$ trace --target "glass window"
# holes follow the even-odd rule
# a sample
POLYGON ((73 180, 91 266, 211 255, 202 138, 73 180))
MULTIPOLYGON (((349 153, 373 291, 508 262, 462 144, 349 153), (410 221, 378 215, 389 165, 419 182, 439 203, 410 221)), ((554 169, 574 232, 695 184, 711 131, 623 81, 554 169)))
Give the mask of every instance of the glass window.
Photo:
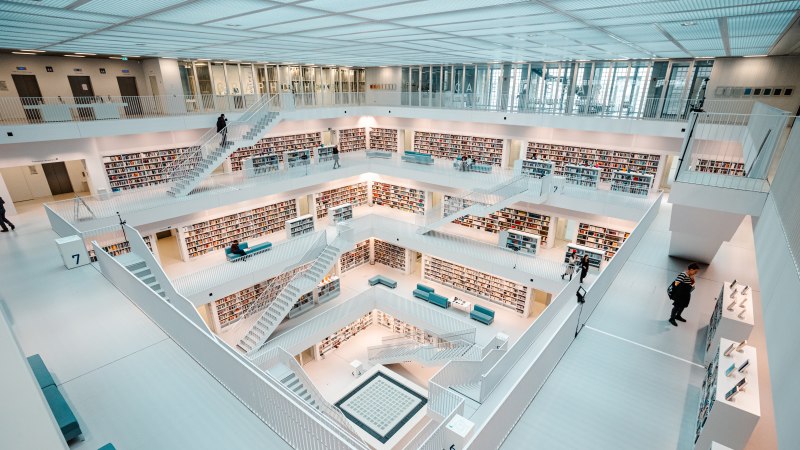
POLYGON ((474 96, 475 100, 475 106, 480 109, 485 109, 489 103, 489 95, 491 84, 489 76, 490 76, 490 68, 484 64, 476 65, 475 88, 474 96))
POLYGON ((589 62, 582 62, 577 64, 575 80, 575 86, 572 92, 572 109, 573 113, 582 114, 588 114, 590 109, 590 102, 589 98, 590 90, 590 81, 593 69, 593 63, 589 62))
POLYGON ((243 91, 240 79, 239 68, 238 64, 225 64, 226 71, 227 75, 228 85, 228 92, 234 95, 241 95, 243 91))
POLYGON ((649 62, 645 61, 631 62, 627 85, 621 106, 621 115, 634 116, 638 117, 643 115, 646 104, 643 100, 646 94, 647 82, 650 76, 651 67, 649 62))
POLYGON ((657 61, 653 63, 650 80, 647 90, 647 96, 645 100, 643 115, 646 117, 656 117, 658 114, 658 105, 664 90, 667 71, 669 65, 669 61, 657 61))
POLYGON ((256 66, 256 72, 257 82, 256 86, 258 94, 263 95, 268 94, 268 89, 266 72, 266 68, 263 66, 256 66))
POLYGON ((226 79, 225 71, 223 63, 211 63, 211 71, 213 76, 214 84, 214 93, 217 95, 228 95, 228 87, 226 79))
POLYGON ((241 64, 240 68, 242 87, 242 92, 245 94, 255 94, 255 84, 253 76, 253 66, 249 64, 241 64))
POLYGON ((193 69, 191 61, 180 61, 178 62, 181 81, 183 92, 185 96, 193 96, 197 95, 193 69))
POLYGON ((662 110, 661 117, 675 117, 682 113, 686 103, 685 90, 686 86, 686 82, 689 72, 690 62, 674 62, 672 67, 662 110))

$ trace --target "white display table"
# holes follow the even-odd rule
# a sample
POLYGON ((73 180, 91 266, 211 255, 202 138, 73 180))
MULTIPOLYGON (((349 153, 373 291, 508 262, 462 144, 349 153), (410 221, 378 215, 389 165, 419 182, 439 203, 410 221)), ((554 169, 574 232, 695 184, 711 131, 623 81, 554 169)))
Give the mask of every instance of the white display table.
POLYGON ((744 449, 760 417, 760 402, 756 350, 751 346, 744 346, 741 352, 733 351, 728 357, 724 356, 725 349, 738 342, 722 338, 715 359, 709 364, 701 395, 696 433, 695 450, 709 450, 713 442, 737 449, 744 449), (731 400, 725 400, 726 394, 739 383, 746 378, 744 390, 740 392, 731 400), (738 370, 745 361, 749 361, 748 367, 742 374, 738 370), (735 363, 731 376, 726 376, 726 370, 735 363))
POLYGON ((716 305, 709 324, 706 341, 706 353, 704 364, 708 365, 716 354, 719 347, 720 337, 736 341, 741 341, 749 338, 754 325, 754 319, 752 295, 752 289, 748 289, 746 294, 740 293, 746 288, 744 284, 738 283, 731 289, 731 281, 725 281, 717 299, 716 305), (731 295, 734 290, 738 293, 731 299, 731 295), (733 303, 733 310, 728 309, 733 303))
POLYGON ((452 306, 456 309, 458 309, 467 313, 469 313, 471 310, 472 305, 471 302, 466 301, 462 299, 454 298, 451 302, 451 306, 452 306))

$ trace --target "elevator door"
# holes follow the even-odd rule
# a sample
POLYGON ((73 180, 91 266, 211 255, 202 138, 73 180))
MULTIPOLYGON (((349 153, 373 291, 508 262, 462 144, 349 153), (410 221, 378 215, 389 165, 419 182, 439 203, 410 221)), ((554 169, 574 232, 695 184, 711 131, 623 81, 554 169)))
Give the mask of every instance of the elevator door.
MULTIPOLYGON (((32 105, 37 105, 43 103, 41 92, 35 75, 12 75, 12 79, 15 85, 20 101, 23 106, 32 105)), ((37 123, 41 122, 41 115, 39 109, 25 109, 24 113, 29 122, 33 123, 37 123)))
MULTIPOLYGON (((90 104, 94 102, 94 93, 90 78, 87 76, 68 76, 69 83, 76 104, 90 104)), ((84 108, 77 108, 79 117, 83 120, 94 120, 94 110, 88 107, 84 108)))
POLYGON ((135 77, 120 77, 116 77, 122 98, 122 102, 127 104, 124 108, 126 116, 140 116, 142 113, 142 108, 135 77))
POLYGON ((43 170, 50 188, 52 195, 56 195, 75 192, 74 191, 64 162, 58 162, 54 163, 50 163, 42 164, 43 170))

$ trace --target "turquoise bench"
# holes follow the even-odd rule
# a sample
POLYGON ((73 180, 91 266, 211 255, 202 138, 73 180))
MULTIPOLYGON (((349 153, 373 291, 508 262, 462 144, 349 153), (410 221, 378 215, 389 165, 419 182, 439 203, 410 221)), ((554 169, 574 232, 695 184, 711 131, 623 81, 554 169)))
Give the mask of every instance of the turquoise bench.
POLYGON ((416 286, 416 289, 427 292, 432 293, 434 292, 434 288, 432 288, 423 284, 418 283, 416 286))
POLYGON ((476 304, 470 313, 470 318, 481 322, 488 325, 492 323, 494 318, 495 312, 492 310, 481 306, 476 304))
POLYGON ((98 449, 99 450, 116 450, 116 449, 113 444, 109 443, 108 443, 98 449))
POLYGON ((249 248, 247 242, 240 243, 240 248, 245 251, 245 255, 235 254, 231 252, 231 247, 226 247, 225 250, 226 259, 231 262, 236 261, 245 257, 248 256, 265 251, 271 250, 272 244, 271 242, 265 242, 255 245, 249 248))
MULTIPOLYGON (((467 171, 483 173, 492 173, 492 166, 484 164, 473 164, 467 167, 467 171)), ((459 170, 461 169, 461 161, 455 160, 453 163, 453 167, 459 170)))
POLYGON ((381 275, 376 275, 368 280, 370 286, 374 286, 378 284, 381 284, 385 286, 393 289, 397 287, 397 282, 381 275))
POLYGON ((42 390, 44 396, 65 440, 69 441, 82 435, 82 432, 75 416, 63 396, 54 382, 53 378, 40 356, 36 354, 27 358, 33 372, 42 390))
POLYGON ((366 154, 367 158, 378 158, 389 159, 393 156, 394 152, 381 150, 366 150, 366 154))
POLYGON ((431 303, 446 309, 449 307, 449 302, 447 298, 441 295, 432 292, 428 294, 427 302, 431 303))
POLYGON ((424 300, 427 301, 429 296, 432 292, 419 289, 414 289, 412 293, 414 297, 416 297, 424 300))
POLYGON ((434 163, 433 158, 430 154, 423 153, 411 151, 405 151, 401 158, 402 161, 420 164, 432 165, 434 163))

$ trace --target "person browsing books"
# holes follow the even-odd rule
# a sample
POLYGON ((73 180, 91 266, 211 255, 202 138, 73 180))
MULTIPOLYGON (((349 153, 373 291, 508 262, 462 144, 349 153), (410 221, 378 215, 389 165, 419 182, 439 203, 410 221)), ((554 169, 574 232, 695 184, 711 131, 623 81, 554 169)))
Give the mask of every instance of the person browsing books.
POLYGON ((673 302, 673 307, 668 322, 674 326, 678 325, 676 321, 686 322, 686 319, 682 317, 682 312, 688 307, 691 300, 691 294, 695 286, 695 276, 699 270, 699 265, 696 263, 692 263, 687 266, 687 270, 679 274, 673 282, 671 286, 671 292, 670 297, 673 302))

